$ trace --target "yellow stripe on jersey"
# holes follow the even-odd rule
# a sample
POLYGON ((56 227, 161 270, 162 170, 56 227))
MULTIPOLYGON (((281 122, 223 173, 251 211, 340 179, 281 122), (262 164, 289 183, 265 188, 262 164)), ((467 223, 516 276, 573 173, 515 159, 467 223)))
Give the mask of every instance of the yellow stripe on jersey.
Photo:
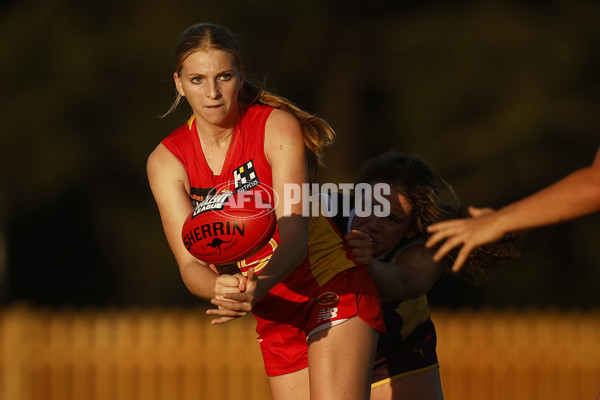
POLYGON ((321 215, 309 218, 308 260, 311 266, 311 271, 318 284, 322 286, 336 275, 345 270, 354 267, 354 262, 348 258, 345 250, 342 245, 343 239, 339 236, 330 223, 324 216, 321 215))
POLYGON ((188 119, 187 123, 188 125, 188 129, 192 130, 192 125, 195 118, 195 115, 193 115, 188 119))

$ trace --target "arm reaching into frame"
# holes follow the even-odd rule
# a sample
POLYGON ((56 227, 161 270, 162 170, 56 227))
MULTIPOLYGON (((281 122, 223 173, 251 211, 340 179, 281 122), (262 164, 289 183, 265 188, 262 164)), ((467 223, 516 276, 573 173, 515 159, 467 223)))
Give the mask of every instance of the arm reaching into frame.
POLYGON ((383 262, 373 257, 370 239, 368 235, 357 230, 353 230, 345 235, 345 239, 355 258, 365 266, 374 280, 379 292, 382 302, 393 302, 416 298, 428 292, 438 280, 442 272, 442 264, 432 260, 432 251, 423 247, 422 243, 408 246, 390 262, 383 262))
POLYGON ((551 185, 529 196, 495 211, 470 207, 469 212, 473 218, 449 220, 430 225, 427 230, 431 235, 425 246, 432 248, 442 242, 433 259, 439 261, 454 248, 462 246, 452 268, 456 272, 461 268, 471 251, 479 246, 497 241, 510 232, 559 223, 596 212, 600 210, 600 147, 591 166, 580 169, 551 185))

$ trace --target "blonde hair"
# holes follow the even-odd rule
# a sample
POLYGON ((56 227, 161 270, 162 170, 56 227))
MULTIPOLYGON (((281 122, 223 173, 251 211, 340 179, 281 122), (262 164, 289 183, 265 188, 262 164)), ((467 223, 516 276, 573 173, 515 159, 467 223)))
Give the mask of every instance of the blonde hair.
MULTIPOLYGON (((307 150, 307 162, 311 181, 315 178, 319 167, 322 163, 325 148, 331 146, 335 139, 335 132, 326 121, 304 111, 287 99, 264 90, 255 85, 244 80, 243 86, 238 98, 241 106, 242 113, 255 103, 269 106, 289 112, 295 116, 301 125, 305 146, 307 150)), ((235 66, 240 70, 242 66, 240 48, 241 37, 232 33, 224 27, 208 23, 201 23, 190 26, 181 36, 175 48, 175 71, 179 73, 186 58, 196 51, 213 49, 226 51, 232 54, 235 66)), ((178 93, 170 108, 163 116, 167 116, 177 108, 182 100, 182 96, 178 93)))

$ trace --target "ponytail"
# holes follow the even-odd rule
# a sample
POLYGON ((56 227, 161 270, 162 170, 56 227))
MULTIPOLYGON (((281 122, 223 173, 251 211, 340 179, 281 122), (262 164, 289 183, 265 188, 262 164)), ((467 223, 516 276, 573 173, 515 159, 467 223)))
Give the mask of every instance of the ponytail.
POLYGON ((252 84, 245 82, 244 87, 240 94, 240 101, 245 109, 256 103, 273 107, 293 114, 299 122, 301 126, 305 146, 307 150, 307 162, 309 170, 309 176, 311 181, 315 180, 319 167, 323 165, 324 149, 332 145, 335 139, 335 133, 331 126, 323 119, 310 114, 296 106, 290 101, 282 97, 259 88, 252 84))

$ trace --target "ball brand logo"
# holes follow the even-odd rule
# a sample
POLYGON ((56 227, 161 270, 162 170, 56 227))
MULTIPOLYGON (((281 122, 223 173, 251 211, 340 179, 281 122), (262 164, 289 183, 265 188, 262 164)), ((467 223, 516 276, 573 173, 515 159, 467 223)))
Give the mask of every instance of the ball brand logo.
POLYGON ((207 243, 207 246, 210 247, 214 248, 219 250, 219 254, 221 254, 222 250, 221 249, 221 245, 226 244, 231 242, 231 240, 227 241, 225 241, 217 237, 216 237, 209 243, 207 243))
MULTIPOLYGON (((246 224, 242 222, 241 226, 238 222, 225 221, 227 222, 215 222, 201 225, 189 231, 183 235, 183 241, 186 249, 190 250, 194 244, 203 240, 212 238, 212 241, 205 245, 222 251, 221 246, 222 244, 227 243, 217 236, 244 236, 246 224)), ((229 247, 233 247, 237 242, 226 245, 229 247)))

